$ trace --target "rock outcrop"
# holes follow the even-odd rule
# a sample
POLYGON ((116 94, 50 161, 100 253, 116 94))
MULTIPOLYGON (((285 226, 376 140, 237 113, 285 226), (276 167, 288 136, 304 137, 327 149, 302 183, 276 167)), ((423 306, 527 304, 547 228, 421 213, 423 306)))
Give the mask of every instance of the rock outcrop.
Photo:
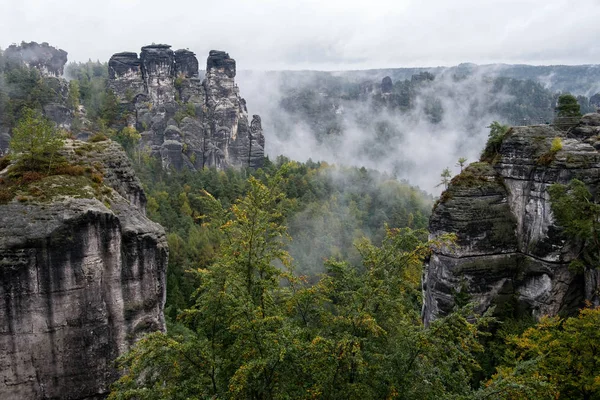
POLYGON ((188 50, 172 51, 169 45, 143 46, 139 59, 136 53, 116 53, 109 61, 109 88, 113 90, 123 107, 130 115, 126 123, 137 128, 142 137, 142 146, 155 156, 161 158, 164 168, 193 169, 212 167, 222 169, 230 167, 262 167, 264 156, 264 138, 259 117, 255 115, 250 123, 245 101, 240 97, 239 89, 235 83, 236 63, 227 53, 220 51, 211 51, 207 60, 207 66, 204 80, 199 79, 198 62, 194 53, 188 50))
POLYGON ((46 42, 39 44, 35 42, 26 43, 22 41, 21 45, 11 45, 5 50, 4 55, 9 62, 13 62, 36 68, 45 76, 59 77, 63 75, 64 67, 67 61, 67 52, 63 50, 51 46, 46 42))
POLYGON ((93 180, 88 180, 83 176, 51 176, 29 185, 29 193, 24 193, 0 207, 0 398, 7 400, 36 399, 98 399, 106 397, 111 383, 117 378, 114 361, 129 348, 142 333, 165 329, 163 313, 166 285, 165 279, 168 251, 164 230, 145 216, 145 196, 125 154, 118 145, 109 141, 91 144, 71 140, 67 147, 69 159, 89 166, 94 171, 93 180))
MULTIPOLYGON (((56 122, 60 128, 70 129, 74 116, 74 111, 67 106, 67 100, 69 92, 69 83, 62 77, 67 59, 67 52, 49 45, 49 43, 23 42, 19 45, 12 44, 4 52, 4 57, 9 68, 27 68, 37 70, 41 76, 35 78, 42 81, 45 92, 42 103, 44 115, 56 122)), ((8 135, 9 129, 4 118, 0 114, 0 136, 8 135)), ((0 155, 7 151, 4 141, 0 138, 0 155)), ((24 90, 31 90, 31 88, 24 88, 13 89, 18 93, 24 90)))
POLYGON ((453 179, 434 210, 430 220, 431 237, 436 237, 444 233, 454 233, 458 236, 456 246, 437 249, 431 257, 424 275, 424 301, 423 316, 426 323, 452 310, 458 298, 468 298, 477 305, 476 311, 480 313, 495 305, 498 313, 508 312, 537 317, 573 312, 587 300, 598 305, 600 284, 598 271, 592 268, 579 273, 569 269, 569 263, 578 256, 577 245, 567 239, 555 222, 547 189, 554 183, 566 184, 575 178, 583 181, 595 196, 598 191, 600 180, 600 155, 597 150, 600 131, 600 114, 585 115, 578 126, 566 133, 548 125, 513 127, 506 136, 494 164, 474 163, 453 179), (557 137, 561 139, 562 149, 555 153, 550 151, 552 141, 557 137))

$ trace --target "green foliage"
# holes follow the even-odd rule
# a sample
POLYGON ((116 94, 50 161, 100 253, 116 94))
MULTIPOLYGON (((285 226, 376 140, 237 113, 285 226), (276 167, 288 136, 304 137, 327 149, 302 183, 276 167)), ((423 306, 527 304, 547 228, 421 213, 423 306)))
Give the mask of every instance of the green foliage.
MULTIPOLYGON (((393 228, 410 227, 416 229, 426 228, 432 203, 431 197, 415 188, 379 173, 361 168, 336 167, 310 161, 304 164, 279 158, 275 164, 267 162, 264 170, 246 171, 203 169, 196 172, 182 171, 164 172, 158 161, 148 157, 140 157, 135 163, 138 175, 144 183, 149 203, 149 216, 182 239, 176 253, 172 249, 169 266, 168 293, 174 293, 169 299, 189 299, 193 290, 188 284, 184 269, 206 267, 218 242, 218 229, 205 223, 207 213, 206 192, 210 193, 226 208, 248 191, 247 175, 251 174, 262 180, 268 175, 276 175, 282 169, 282 189, 291 201, 286 212, 289 232, 293 239, 286 247, 297 263, 298 270, 314 279, 317 274, 324 271, 324 259, 342 255, 352 262, 360 262, 360 257, 354 245, 355 241, 365 236, 375 243, 380 243, 385 236, 384 223, 393 228), (187 206, 179 195, 184 192, 187 206)), ((175 310, 187 307, 186 303, 170 304, 175 310)))
POLYGON ((536 161, 537 164, 546 166, 550 165, 555 158, 558 151, 562 150, 563 145, 560 137, 555 137, 551 143, 550 149, 545 153, 540 156, 536 161))
POLYGON ((72 79, 70 82, 76 82, 79 89, 79 101, 86 109, 88 118, 94 120, 101 117, 101 111, 104 105, 104 100, 106 93, 106 84, 108 77, 108 67, 107 63, 93 62, 91 60, 85 63, 68 63, 65 69, 65 74, 72 79))
POLYGON ((80 94, 79 85, 78 81, 72 79, 69 83, 69 90, 68 94, 67 105, 72 109, 76 111, 80 104, 80 94))
POLYGON ((447 189, 451 179, 452 175, 450 170, 447 166, 442 172, 440 176, 441 178, 441 180, 440 183, 435 187, 444 185, 444 189, 447 189))
POLYGON ((184 108, 180 109, 175 113, 174 118, 178 125, 179 125, 184 118, 188 117, 192 117, 192 118, 196 117, 196 112, 194 104, 190 103, 187 103, 184 108))
POLYGON ((116 134, 112 136, 112 139, 116 141, 121 144, 126 151, 131 154, 141 138, 141 136, 138 132, 135 127, 126 126, 120 131, 116 134))
POLYGON ((101 102, 98 114, 98 118, 103 120, 108 126, 112 125, 118 118, 120 114, 119 103, 117 98, 113 91, 107 89, 103 94, 101 98, 101 102))
POLYGON ((548 188, 553 213, 559 225, 564 228, 564 233, 576 248, 580 249, 578 259, 570 265, 578 271, 586 268, 597 268, 600 264, 600 227, 598 223, 600 216, 600 205, 595 202, 593 196, 582 181, 574 179, 568 185, 554 184, 548 188))
POLYGON ((63 139, 58 135, 53 123, 34 110, 27 109, 22 112, 23 115, 13 130, 13 134, 10 144, 10 149, 12 158, 17 164, 20 169, 27 170, 40 170, 44 168, 50 168, 53 161, 57 160, 59 151, 64 145, 63 139))
POLYGON ((556 153, 561 150, 562 150, 563 147, 561 138, 559 137, 555 137, 552 142, 550 152, 555 153, 556 153))
POLYGON ((27 68, 23 66, 7 63, 3 74, 0 74, 0 117, 7 126, 14 126, 18 120, 22 117, 24 111, 28 109, 34 109, 41 110, 43 106, 53 101, 58 100, 58 94, 47 79, 41 76, 40 72, 34 68, 27 68))
POLYGON ((118 362, 125 373, 113 387, 110 399, 206 398, 257 399, 319 398, 351 398, 372 399, 387 398, 430 399, 469 394, 469 379, 478 366, 472 354, 482 350, 478 341, 480 325, 487 322, 486 317, 470 324, 465 317, 473 312, 456 313, 437 321, 428 330, 419 323, 420 296, 419 281, 423 259, 429 255, 431 246, 447 244, 451 237, 441 237, 435 243, 427 242, 427 232, 404 229, 389 229, 380 247, 364 240, 357 244, 362 259, 360 268, 341 261, 329 260, 326 273, 314 286, 293 272, 285 244, 288 238, 284 224, 284 213, 290 204, 282 192, 287 171, 284 166, 273 178, 266 178, 266 183, 250 177, 247 195, 235 203, 227 213, 214 197, 206 195, 207 209, 213 209, 204 224, 220 226, 221 244, 211 266, 193 271, 198 285, 195 304, 179 315, 180 324, 170 328, 169 334, 155 333, 145 337, 118 362))
POLYGON ((468 159, 464 157, 460 157, 455 165, 460 167, 460 172, 462 172, 464 167, 465 167, 467 160, 468 159))
POLYGON ((580 106, 578 102, 576 97, 570 94, 564 94, 559 96, 555 110, 557 118, 566 117, 570 118, 575 117, 579 117, 582 115, 580 111, 580 106))
POLYGON ((489 127, 490 131, 486 145, 481 155, 480 160, 492 163, 494 162, 494 160, 499 152, 503 141, 511 128, 507 125, 503 125, 496 121, 493 121, 489 127))
POLYGON ((512 349, 509 355, 512 359, 512 365, 501 367, 484 392, 487 396, 500 399, 518 399, 522 398, 535 399, 557 398, 564 399, 600 399, 600 393, 600 320, 600 308, 586 308, 581 310, 578 316, 573 318, 543 317, 536 326, 528 329, 522 335, 509 338, 512 349))

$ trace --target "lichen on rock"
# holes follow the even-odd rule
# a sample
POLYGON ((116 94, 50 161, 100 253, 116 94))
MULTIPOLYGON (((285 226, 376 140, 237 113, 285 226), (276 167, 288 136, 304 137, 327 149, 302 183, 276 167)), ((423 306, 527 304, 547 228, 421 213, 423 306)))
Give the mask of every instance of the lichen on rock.
POLYGON ((139 59, 136 53, 118 53, 112 56, 109 62, 109 88, 114 92, 124 108, 131 108, 135 126, 141 132, 142 140, 141 146, 162 161, 163 167, 178 169, 198 169, 206 167, 214 167, 218 169, 262 166, 264 161, 264 138, 259 116, 255 116, 250 123, 246 105, 235 82, 236 62, 226 52, 213 50, 209 53, 204 81, 199 79, 198 60, 194 53, 188 50, 172 51, 169 45, 153 44, 142 48, 139 59), (178 129, 180 134, 172 134, 178 129))
POLYGON ((126 155, 118 145, 109 141, 97 143, 69 141, 63 152, 71 165, 87 166, 94 171, 103 171, 98 187, 107 189, 99 192, 93 189, 86 173, 57 174, 29 183, 47 194, 32 193, 26 198, 16 198, 0 207, 0 366, 0 398, 9 400, 58 398, 71 399, 101 399, 109 392, 109 386, 117 377, 114 361, 130 347, 142 333, 165 329, 163 310, 165 298, 168 249, 164 229, 145 217, 145 196, 126 155))
POLYGON ((495 305, 500 312, 508 307, 514 312, 536 317, 574 312, 586 300, 598 305, 599 280, 597 270, 589 269, 582 273, 569 270, 569 264, 577 255, 576 246, 565 238, 553 217, 548 189, 554 183, 566 184, 576 178, 586 183, 593 193, 597 193, 600 180, 600 155, 594 146, 600 130, 600 119, 595 115, 586 115, 576 127, 566 132, 547 125, 514 127, 504 139, 493 165, 486 163, 474 163, 453 179, 435 207, 430 220, 430 233, 433 238, 445 233, 457 233, 457 246, 451 249, 436 249, 425 269, 423 289, 424 295, 423 317, 426 323, 452 310, 456 302, 456 294, 461 292, 475 302, 477 312, 483 312, 495 305))

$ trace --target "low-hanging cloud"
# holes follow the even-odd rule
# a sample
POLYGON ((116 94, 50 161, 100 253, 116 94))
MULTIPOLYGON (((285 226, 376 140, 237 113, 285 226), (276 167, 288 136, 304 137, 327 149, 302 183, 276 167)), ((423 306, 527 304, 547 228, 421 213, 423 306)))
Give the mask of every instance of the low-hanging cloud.
POLYGON ((302 86, 306 82, 290 83, 295 74, 240 73, 238 80, 251 112, 261 114, 266 137, 266 151, 271 156, 284 155, 297 161, 322 160, 342 165, 362 166, 386 172, 432 193, 440 193, 440 174, 444 168, 449 167, 456 173, 459 169, 455 165, 459 157, 466 157, 469 162, 476 161, 487 139, 489 123, 500 118, 493 110, 494 106, 511 100, 511 96, 502 92, 492 94, 493 81, 480 74, 474 74, 458 81, 450 74, 443 74, 431 82, 421 86, 410 111, 403 113, 383 108, 376 110, 369 101, 345 101, 334 102, 336 116, 341 120, 342 132, 319 136, 310 125, 311 121, 299 118, 282 108, 279 102, 285 94, 281 91, 284 78, 286 87, 297 85, 302 86), (434 100, 442 109, 441 119, 436 123, 432 122, 428 108, 434 100))

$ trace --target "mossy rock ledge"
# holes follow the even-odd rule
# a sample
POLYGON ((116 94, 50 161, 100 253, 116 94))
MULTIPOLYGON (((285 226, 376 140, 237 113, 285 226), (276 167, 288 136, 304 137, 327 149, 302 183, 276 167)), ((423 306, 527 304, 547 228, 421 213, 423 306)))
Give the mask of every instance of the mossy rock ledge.
POLYGON ((424 298, 423 317, 426 324, 452 310, 458 293, 474 302, 478 313, 483 313, 493 305, 498 313, 509 312, 513 315, 531 315, 538 318, 544 315, 571 314, 586 301, 599 305, 600 274, 594 268, 582 273, 569 270, 568 265, 576 256, 577 252, 573 243, 566 240, 554 220, 547 188, 554 183, 566 184, 574 178, 584 181, 592 193, 597 195, 600 178, 600 154, 596 148, 600 148, 600 115, 590 114, 583 117, 579 125, 566 132, 547 125, 513 127, 504 140, 493 164, 482 162, 473 163, 453 179, 434 208, 429 227, 432 238, 447 233, 455 233, 457 237, 456 245, 435 250, 426 266, 423 287, 424 298), (561 148, 556 151, 552 144, 557 142, 560 138, 561 148))
POLYGON ((0 399, 100 399, 107 395, 110 384, 117 378, 114 360, 126 351, 142 333, 165 329, 163 312, 165 296, 168 250, 164 228, 145 217, 145 196, 126 156, 119 145, 109 141, 94 144, 68 140, 63 152, 70 165, 63 170, 71 173, 46 176, 17 189, 16 196, 0 206, 0 329, 0 399))

